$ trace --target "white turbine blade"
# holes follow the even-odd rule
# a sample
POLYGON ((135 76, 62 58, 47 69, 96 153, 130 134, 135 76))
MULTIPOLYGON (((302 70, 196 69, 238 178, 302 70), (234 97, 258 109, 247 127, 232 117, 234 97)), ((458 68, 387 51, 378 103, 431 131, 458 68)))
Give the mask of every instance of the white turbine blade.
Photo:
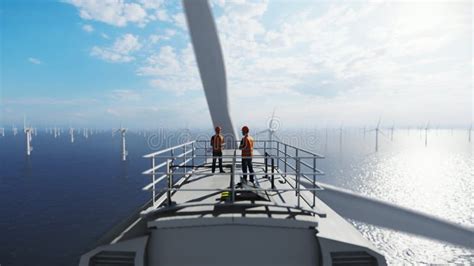
POLYGON ((256 133, 255 135, 259 135, 259 134, 271 132, 270 131, 269 129, 266 129, 262 131, 256 133))
POLYGON ((380 117, 377 124, 377 128, 379 128, 381 122, 381 118, 380 117))
POLYGON ((231 148, 237 136, 231 120, 228 104, 226 75, 224 61, 215 23, 207 0, 183 0, 183 4, 188 27, 202 83, 205 93, 211 116, 213 125, 222 127, 222 132, 226 136, 227 147, 231 148))
MULTIPOLYGON (((413 210, 364 196, 350 191, 325 184, 317 183, 324 189, 316 192, 318 197, 338 213, 347 218, 379 226, 425 237, 467 247, 474 248, 474 228, 467 227, 439 218, 413 210)), ((305 182, 309 186, 313 185, 305 182)))
POLYGON ((273 137, 277 139, 277 140, 281 142, 281 138, 276 134, 273 134, 273 137))

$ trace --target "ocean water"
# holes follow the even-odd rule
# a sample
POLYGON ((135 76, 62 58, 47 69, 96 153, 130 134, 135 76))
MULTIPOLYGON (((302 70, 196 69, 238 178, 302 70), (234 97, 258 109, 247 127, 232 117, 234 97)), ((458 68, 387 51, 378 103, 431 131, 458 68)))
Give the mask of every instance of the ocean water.
MULTIPOLYGON (((87 139, 77 134, 74 144, 70 142, 68 135, 64 133, 57 139, 42 131, 33 137, 33 154, 29 159, 25 155, 24 135, 20 132, 16 137, 7 131, 6 137, 0 137, 0 219, 0 265, 76 265, 80 255, 92 247, 103 234, 150 198, 150 193, 140 190, 151 180, 140 173, 151 166, 148 160, 141 158, 144 154, 197 137, 207 139, 206 132, 189 132, 178 134, 172 131, 159 131, 145 137, 134 132, 127 133, 128 160, 122 163, 120 153, 120 137, 111 135, 110 131, 94 134, 87 139)), ((278 136, 284 141, 325 155, 326 159, 319 161, 319 167, 327 173, 317 179, 322 182, 339 186, 369 196, 435 215, 463 225, 474 226, 474 159, 466 130, 431 130, 428 135, 428 144, 425 148, 424 133, 417 130, 395 130, 392 141, 389 130, 380 136, 379 151, 374 153, 375 139, 374 133, 353 129, 338 130, 301 130, 278 132, 278 136)), ((389 263, 397 265, 442 264, 474 264, 474 251, 455 246, 357 222, 351 221, 365 237, 374 243, 386 257, 389 263)))

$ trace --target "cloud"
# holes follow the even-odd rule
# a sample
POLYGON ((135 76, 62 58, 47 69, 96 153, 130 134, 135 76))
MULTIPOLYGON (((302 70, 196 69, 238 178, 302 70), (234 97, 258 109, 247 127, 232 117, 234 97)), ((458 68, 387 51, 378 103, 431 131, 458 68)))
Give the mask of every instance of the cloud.
POLYGON ((173 47, 169 46, 164 46, 160 48, 159 52, 154 54, 147 58, 145 65, 141 67, 137 70, 137 74, 143 76, 152 77, 150 84, 154 87, 162 90, 175 92, 180 95, 189 90, 196 90, 202 88, 201 85, 196 64, 191 46, 189 44, 185 49, 181 50, 177 53, 173 47))
POLYGON ((135 1, 113 0, 102 0, 98 1, 84 0, 66 0, 66 2, 75 6, 79 11, 79 15, 82 19, 99 21, 113 26, 124 27, 131 23, 143 27, 151 21, 157 20, 168 21, 169 17, 165 8, 164 7, 164 1, 160 0, 143 0, 135 1))
MULTIPOLYGON (((269 1, 223 1, 215 0, 212 4, 225 60, 231 106, 238 106, 237 120, 246 117, 260 118, 275 106, 280 106, 288 116, 283 118, 302 124, 313 119, 316 114, 337 120, 336 124, 355 117, 360 120, 376 120, 380 113, 402 120, 413 112, 425 116, 439 116, 442 111, 451 114, 458 121, 466 118, 465 111, 472 106, 472 79, 472 61, 471 48, 472 26, 469 10, 464 4, 434 3, 371 2, 364 4, 353 2, 334 4, 330 2, 307 2, 293 5, 287 11, 283 5, 279 12, 275 12, 269 1), (439 111, 422 113, 422 106, 430 106, 439 111), (245 113, 256 109, 262 110, 259 114, 245 113), (446 88, 450 88, 450 96, 446 97, 446 88)), ((136 49, 120 49, 121 45, 115 44, 109 47, 93 47, 90 54, 111 62, 129 62, 136 59, 133 53, 142 48, 138 59, 136 73, 146 79, 153 88, 191 97, 201 90, 201 83, 192 48, 189 42, 185 20, 182 10, 161 1, 137 1, 126 3, 139 5, 146 13, 144 17, 131 20, 122 13, 116 12, 125 20, 120 24, 133 23, 141 26, 154 20, 167 21, 159 24, 159 31, 148 31, 140 39, 144 44, 138 43, 138 36, 133 35, 136 40, 136 49)), ((105 20, 105 15, 96 18, 105 20)))
POLYGON ((114 44, 110 47, 102 47, 94 46, 91 51, 91 55, 99 58, 109 62, 119 63, 128 62, 135 60, 135 58, 131 54, 137 51, 142 47, 137 36, 130 34, 125 34, 115 40, 114 44))
POLYGON ((166 29, 164 34, 151 34, 149 37, 149 39, 151 44, 155 44, 162 40, 169 40, 174 36, 176 35, 176 31, 171 29, 166 29))
POLYGON ((85 32, 89 32, 89 33, 94 31, 94 30, 93 26, 89 24, 86 24, 82 26, 82 28, 85 32))
POLYGON ((121 27, 126 26, 128 22, 142 24, 146 22, 146 17, 147 15, 145 9, 141 5, 134 3, 129 3, 119 0, 104 0, 100 1, 80 0, 69 0, 68 2, 78 8, 80 17, 87 20, 97 20, 112 25, 121 27))
POLYGON ((28 60, 30 63, 35 64, 37 65, 42 63, 43 62, 39 60, 39 59, 31 57, 29 57, 28 60))
POLYGON ((142 99, 142 95, 137 92, 132 90, 120 89, 119 90, 115 90, 111 92, 110 97, 114 102, 133 101, 138 101, 142 99))

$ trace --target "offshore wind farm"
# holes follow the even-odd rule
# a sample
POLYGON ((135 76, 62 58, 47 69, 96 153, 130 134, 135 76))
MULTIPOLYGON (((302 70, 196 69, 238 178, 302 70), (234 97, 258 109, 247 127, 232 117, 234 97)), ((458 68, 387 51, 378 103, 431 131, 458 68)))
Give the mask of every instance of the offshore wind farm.
POLYGON ((1 31, 0 202, 4 202, 0 219, 0 265, 365 265, 474 264, 474 219, 471 200, 474 193, 472 126, 472 2, 316 2, 312 1, 126 0, 120 1, 68 0, 47 2, 9 1, 0 6, 1 31))
MULTIPOLYGON (((112 135, 112 129, 90 129, 90 137, 78 136, 72 144, 69 135, 54 136, 54 127, 38 130, 38 135, 32 139, 35 149, 28 157, 26 153, 26 134, 22 132, 15 136, 12 131, 7 131, 5 137, 0 137, 1 179, 1 201, 16 206, 22 206, 20 211, 9 207, 0 222, 3 228, 8 228, 2 241, 1 256, 5 264, 22 265, 35 261, 42 265, 74 264, 77 257, 113 224, 127 216, 149 196, 139 189, 147 183, 147 178, 139 174, 149 163, 141 157, 146 152, 177 144, 181 141, 181 129, 167 129, 127 130, 128 156, 124 162, 121 134, 112 135), (46 246, 39 245, 40 241, 51 237, 50 229, 54 225, 54 241, 46 246), (35 217, 45 217, 46 221, 33 224, 29 221, 35 217), (72 238, 79 240, 71 245, 61 244, 72 238), (71 207, 75 209, 74 214, 64 215, 71 207), (77 230, 78 226, 96 229, 77 230), (52 252, 61 256, 43 256, 52 252), (119 209, 111 208, 114 204, 122 205, 119 209), (33 239, 30 228, 36 231, 33 239), (25 246, 35 247, 24 250, 25 246)), ((375 132, 370 132, 364 137, 363 128, 344 128, 343 133, 343 148, 340 147, 340 128, 315 127, 295 129, 274 128, 276 138, 297 145, 303 145, 312 151, 321 151, 327 156, 320 166, 325 171, 325 175, 317 178, 321 181, 422 211, 440 217, 448 217, 451 221, 468 226, 472 223, 471 205, 463 199, 473 193, 472 143, 468 142, 468 129, 434 129, 429 132, 430 142, 425 146, 425 125, 419 130, 398 128, 394 130, 394 138, 380 134, 379 150, 375 152, 375 132)), ((383 252, 389 264, 431 263, 446 264, 472 264, 471 250, 386 229, 359 222, 351 222, 383 252)), ((190 130, 192 137, 208 140, 209 132, 201 130, 190 130)), ((263 134, 255 139, 266 139, 267 129, 262 128, 263 134)))

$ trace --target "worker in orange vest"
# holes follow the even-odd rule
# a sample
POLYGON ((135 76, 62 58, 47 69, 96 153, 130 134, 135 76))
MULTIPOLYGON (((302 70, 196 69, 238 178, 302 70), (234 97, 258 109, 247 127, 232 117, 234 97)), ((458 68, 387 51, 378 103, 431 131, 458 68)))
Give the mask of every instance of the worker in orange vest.
POLYGON ((250 182, 254 183, 254 177, 253 173, 254 173, 252 162, 252 161, 254 142, 253 138, 249 135, 249 129, 247 126, 243 126, 245 127, 242 127, 242 131, 243 137, 240 143, 239 148, 242 152, 242 170, 244 174, 243 179, 246 183, 247 179, 247 175, 246 174, 248 170, 250 173, 250 182))
POLYGON ((211 137, 211 145, 213 154, 212 167, 212 173, 216 172, 215 171, 216 164, 216 160, 219 159, 219 165, 220 173, 226 173, 223 169, 222 160, 222 150, 224 145, 225 145, 223 136, 221 133, 221 127, 217 126, 215 129, 215 133, 216 134, 211 137))

